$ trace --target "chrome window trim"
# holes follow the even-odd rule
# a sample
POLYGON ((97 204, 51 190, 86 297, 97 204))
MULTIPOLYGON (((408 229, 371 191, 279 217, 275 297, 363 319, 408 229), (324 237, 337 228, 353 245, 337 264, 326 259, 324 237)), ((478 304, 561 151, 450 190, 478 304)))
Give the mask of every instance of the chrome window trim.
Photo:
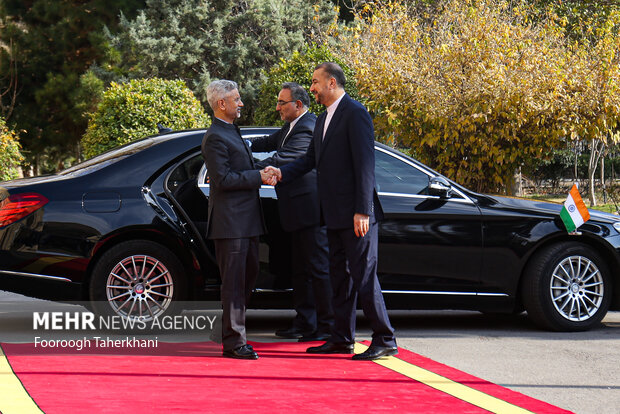
MULTIPOLYGON (((435 175, 428 171, 422 168, 408 160, 388 150, 375 146, 375 150, 381 151, 383 153, 399 160, 414 168, 430 177, 434 177, 435 175)), ((396 193, 378 192, 379 195, 386 195, 400 197, 413 198, 436 199, 440 198, 436 196, 424 195, 417 195, 406 193, 396 193)), ((470 204, 475 204, 469 197, 458 189, 453 187, 452 190, 464 198, 460 199, 454 199, 450 198, 445 201, 453 202, 460 202, 470 204)))
MULTIPOLYGON (((422 195, 414 194, 400 193, 382 192, 378 192, 378 196, 384 196, 404 198, 432 199, 440 199, 436 196, 422 195)), ((449 199, 445 201, 448 201, 461 203, 468 204, 474 204, 471 200, 465 198, 461 199, 449 199)))
POLYGON ((255 138, 268 136, 271 134, 242 134, 243 139, 251 138, 255 138))
POLYGON ((203 161, 203 164, 198 174, 198 186, 202 188, 203 187, 207 187, 210 185, 206 184, 205 185, 206 169, 206 165, 203 161))
MULTIPOLYGON (((201 152, 193 152, 174 164, 164 178, 164 186, 168 192, 169 191, 168 184, 170 177, 175 169, 179 167, 182 164, 194 157, 201 156, 201 152)), ((205 165, 203 159, 203 163, 197 175, 197 183, 202 173, 206 171, 205 165)))

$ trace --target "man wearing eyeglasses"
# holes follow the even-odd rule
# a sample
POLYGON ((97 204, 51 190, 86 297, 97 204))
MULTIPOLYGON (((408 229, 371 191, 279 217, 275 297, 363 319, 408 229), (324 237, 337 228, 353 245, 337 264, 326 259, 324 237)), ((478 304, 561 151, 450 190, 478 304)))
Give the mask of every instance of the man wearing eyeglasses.
MULTIPOLYGON (((323 341, 329 339, 334 319, 331 301, 332 293, 329 275, 328 248, 326 228, 320 225, 320 215, 316 171, 312 171, 287 184, 280 184, 275 187, 278 198, 278 207, 282 229, 291 233, 293 299, 296 315, 290 327, 276 331, 277 336, 288 338, 297 338, 300 342, 313 341, 323 341)), ((317 117, 308 111, 310 102, 309 95, 302 86, 293 82, 283 83, 279 93, 276 108, 285 124, 280 130, 269 136, 253 139, 251 146, 253 152, 277 151, 272 156, 256 164, 254 168, 261 169, 269 165, 280 167, 293 161, 305 154, 311 141, 317 117)))

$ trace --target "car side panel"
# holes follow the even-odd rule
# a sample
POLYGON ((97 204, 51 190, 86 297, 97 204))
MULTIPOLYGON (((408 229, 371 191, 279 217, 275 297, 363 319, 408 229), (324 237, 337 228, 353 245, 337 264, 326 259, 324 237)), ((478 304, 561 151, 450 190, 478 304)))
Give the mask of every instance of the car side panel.
POLYGON ((478 288, 482 261, 482 223, 479 210, 473 203, 438 199, 434 197, 403 197, 380 195, 380 199, 386 218, 380 223, 379 240, 379 270, 381 285, 384 290, 393 290, 475 292, 478 288))

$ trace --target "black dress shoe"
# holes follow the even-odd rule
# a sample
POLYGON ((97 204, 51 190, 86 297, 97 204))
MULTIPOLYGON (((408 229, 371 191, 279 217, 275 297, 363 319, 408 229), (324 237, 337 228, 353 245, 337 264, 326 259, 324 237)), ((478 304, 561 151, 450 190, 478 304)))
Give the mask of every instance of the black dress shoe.
POLYGON ((321 341, 328 341, 331 336, 332 335, 325 333, 315 332, 310 334, 302 336, 302 337, 298 339, 298 342, 302 342, 321 341))
POLYGON ((307 353, 322 354, 353 354, 354 345, 347 343, 334 343, 327 341, 323 345, 314 347, 309 347, 306 351, 307 353))
POLYGON ((251 345, 247 345, 247 344, 231 350, 224 350, 222 355, 229 358, 244 359, 250 359, 255 360, 259 358, 257 353, 253 349, 251 345))
POLYGON ((373 346, 371 345, 367 350, 362 353, 354 355, 352 358, 354 360, 374 360, 383 357, 388 356, 392 356, 398 354, 398 349, 395 347, 391 347, 373 346))
POLYGON ((294 339, 301 338, 304 334, 304 332, 303 332, 297 328, 294 327, 290 327, 292 328, 276 330, 275 335, 279 337, 286 338, 294 339))

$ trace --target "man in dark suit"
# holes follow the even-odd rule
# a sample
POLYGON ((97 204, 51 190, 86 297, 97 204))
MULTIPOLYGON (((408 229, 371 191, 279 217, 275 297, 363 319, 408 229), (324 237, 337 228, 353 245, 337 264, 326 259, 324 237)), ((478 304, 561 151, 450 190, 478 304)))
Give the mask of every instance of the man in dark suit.
MULTIPOLYGON (((332 294, 329 276, 328 245, 326 228, 320 225, 320 216, 316 174, 313 170, 288 183, 281 183, 275 187, 278 198, 278 206, 282 228, 291 234, 293 298, 296 315, 290 328, 276 331, 277 336, 289 338, 299 338, 299 342, 328 340, 333 323, 332 294)), ((283 84, 278 96, 276 109, 286 123, 280 130, 269 136, 253 139, 251 147, 253 152, 278 151, 270 157, 256 163, 256 168, 263 168, 269 165, 280 167, 289 163, 305 154, 311 141, 317 116, 307 111, 310 103, 308 94, 302 86, 296 83, 290 82, 283 84)))
POLYGON ((326 111, 320 115, 315 126, 312 143, 304 156, 280 169, 269 167, 265 170, 272 171, 284 183, 294 179, 316 167, 321 214, 328 230, 330 274, 334 294, 333 303, 335 323, 330 340, 320 346, 307 348, 308 353, 354 353, 356 303, 357 299, 373 331, 371 345, 365 352, 352 356, 357 360, 371 360, 398 353, 393 329, 389 321, 377 275, 378 226, 377 222, 383 215, 376 190, 374 156, 374 130, 371 117, 363 105, 349 97, 344 91, 345 79, 343 71, 337 64, 329 62, 317 66, 313 74, 311 90, 318 102, 326 105, 326 111))
POLYGON ((239 129, 233 122, 238 117, 243 106, 236 82, 220 79, 211 83, 207 89, 207 98, 214 113, 214 119, 202 142, 202 152, 210 179, 207 237, 214 240, 216 257, 221 274, 222 329, 223 356, 242 359, 257 359, 258 355, 247 342, 245 327, 245 310, 259 270, 258 248, 260 235, 264 233, 264 226, 259 195, 259 189, 262 183, 274 184, 269 174, 255 169, 251 152, 246 143, 241 137, 239 129))

